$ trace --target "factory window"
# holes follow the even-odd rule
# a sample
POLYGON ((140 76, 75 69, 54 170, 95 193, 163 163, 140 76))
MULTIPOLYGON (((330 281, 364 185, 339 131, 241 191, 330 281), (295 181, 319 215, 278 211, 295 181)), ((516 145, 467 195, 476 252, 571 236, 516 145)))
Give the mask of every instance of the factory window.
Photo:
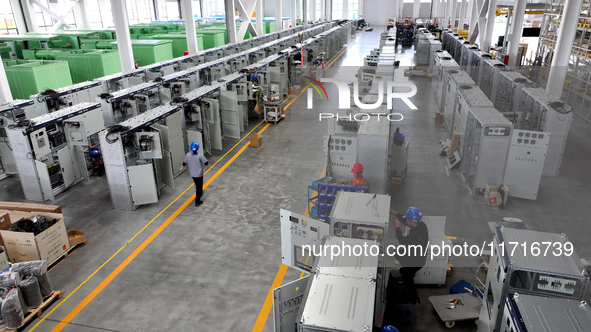
POLYGON ((224 0, 206 0, 203 2, 204 8, 204 17, 212 17, 225 15, 225 7, 224 0))
POLYGON ((320 17, 321 19, 322 13, 321 6, 322 4, 320 0, 317 0, 316 3, 316 14, 315 16, 317 21, 320 17))
POLYGON ((112 15, 111 6, 110 0, 100 3, 97 1, 85 1, 86 8, 88 13, 96 13, 93 15, 88 15, 90 20, 91 28, 94 29, 98 29, 110 27, 114 26, 112 15))
POLYGON ((348 19, 355 19, 359 18, 358 16, 359 0, 349 0, 348 3, 348 19))
POLYGON ((152 1, 146 0, 138 0, 134 1, 128 1, 127 3, 128 21, 130 25, 141 23, 148 23, 154 20, 154 11, 152 5, 152 1))
POLYGON ((164 21, 180 19, 180 10, 178 2, 174 1, 175 2, 167 1, 157 1, 158 15, 158 20, 164 21))
POLYGON ((332 5, 332 18, 335 19, 342 19, 343 13, 343 0, 333 0, 332 5))
POLYGON ((19 34, 15 22, 15 18, 13 12, 11 3, 7 6, 3 6, 0 9, 0 35, 13 34, 19 34))
MULTIPOLYGON (((54 24, 58 22, 45 10, 49 10, 58 15, 60 15, 70 8, 70 2, 64 0, 56 1, 52 1, 50 6, 49 0, 40 0, 34 4, 36 22, 38 26, 40 32, 54 31, 54 24), (43 8, 39 6, 40 3, 43 8)), ((64 23, 70 26, 70 28, 77 28, 76 19, 73 11, 70 11, 66 17, 64 23)))

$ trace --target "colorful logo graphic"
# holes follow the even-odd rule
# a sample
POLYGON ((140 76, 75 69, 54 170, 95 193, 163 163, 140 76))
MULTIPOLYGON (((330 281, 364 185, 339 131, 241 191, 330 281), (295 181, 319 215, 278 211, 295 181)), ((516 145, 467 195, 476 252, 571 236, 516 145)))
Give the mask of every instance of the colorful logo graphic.
MULTIPOLYGON (((320 90, 321 88, 326 98, 328 101, 328 96, 326 91, 323 85, 317 80, 310 77, 305 76, 302 78, 307 79, 303 81, 316 90, 321 98, 322 99, 324 98, 320 90)), ((310 89, 308 93, 308 98, 310 102, 311 100, 311 91, 310 89)))

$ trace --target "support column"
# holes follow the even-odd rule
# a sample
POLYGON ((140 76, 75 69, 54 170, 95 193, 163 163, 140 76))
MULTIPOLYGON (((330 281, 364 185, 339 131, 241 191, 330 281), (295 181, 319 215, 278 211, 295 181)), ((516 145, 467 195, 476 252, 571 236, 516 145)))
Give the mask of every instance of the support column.
POLYGON ((451 21, 453 6, 454 1, 457 1, 455 0, 448 0, 447 2, 446 13, 445 24, 445 28, 449 28, 450 24, 451 26, 451 21))
MULTIPOLYGON (((192 55, 196 54, 198 50, 197 42, 196 33, 195 21, 193 11, 193 0, 181 0, 182 15, 185 19, 185 24, 187 44, 187 50, 191 56, 192 55)), ((233 30, 229 30, 231 25, 226 22, 228 31, 228 41, 230 40, 232 31, 234 32, 234 39, 235 37, 235 26, 233 26, 233 30)), ((234 16, 233 14, 231 15, 226 15, 226 20, 228 20, 228 16, 230 16, 233 22, 234 16)), ((225 12, 228 13, 228 11, 225 12)))
POLYGON ((332 19, 332 10, 333 12, 332 4, 332 0, 327 0, 329 1, 325 1, 326 7, 326 19, 327 21, 331 21, 332 19))
POLYGON ((12 7, 16 14, 17 10, 24 20, 24 22, 26 25, 26 30, 19 22, 19 17, 15 17, 17 26, 20 34, 24 34, 26 32, 38 32, 39 30, 38 24, 36 18, 35 10, 34 6, 31 2, 27 1, 11 0, 12 7), (20 10, 22 5, 22 11, 20 10))
POLYGON ((523 29, 523 23, 525 14, 526 6, 526 2, 522 1, 516 0, 514 8, 513 17, 511 37, 509 41, 508 49, 507 53, 509 57, 509 66, 517 66, 518 61, 517 57, 519 46, 519 42, 521 38, 523 29))
POLYGON ((308 0, 310 4, 310 18, 312 22, 316 22, 317 21, 316 12, 316 1, 318 0, 308 0))
POLYGON ((577 30, 578 18, 580 14, 581 4, 582 0, 568 0, 565 5, 558 35, 551 64, 546 91, 558 98, 561 98, 573 44, 574 38, 577 30))
POLYGON ((291 4, 292 8, 291 13, 291 18, 292 22, 291 26, 294 27, 296 26, 297 22, 298 13, 297 8, 297 0, 291 0, 291 4))
POLYGON ((2 63, 2 59, 0 56, 0 104, 6 103, 12 101, 13 101, 13 99, 11 91, 8 82, 4 67, 2 63))
POLYGON ((458 1, 456 0, 452 0, 452 9, 450 17, 450 23, 452 31, 455 27, 455 22, 457 15, 458 1))
POLYGON ((250 0, 252 1, 256 1, 255 7, 256 15, 256 28, 257 36, 263 36, 264 32, 263 27, 263 0, 250 0))
POLYGON ((398 20, 398 16, 399 16, 401 1, 403 0, 394 0, 394 18, 396 23, 398 20))
POLYGON ((494 23, 496 16, 496 11, 498 0, 490 0, 487 13, 486 27, 483 35, 481 32, 481 37, 484 35, 484 38, 481 38, 481 51, 490 52, 490 48, 492 39, 492 35, 494 28, 494 23))
MULTIPOLYGON (((323 22, 326 18, 326 0, 320 0, 321 6, 321 13, 320 18, 323 22)), ((362 0, 361 0, 359 4, 361 7, 362 3, 362 0)))
POLYGON ((419 18, 420 8, 420 0, 414 0, 413 7, 412 15, 412 19, 417 20, 415 19, 419 18))
POLYGON ((117 38, 118 51, 121 64, 122 72, 129 72, 135 69, 135 65, 131 43, 127 13, 126 2, 118 0, 111 0, 111 5, 117 38))
POLYGON ((275 29, 276 31, 280 31, 283 30, 282 22, 283 12, 282 4, 282 0, 276 0, 276 13, 275 18, 276 20, 275 25, 275 29))
POLYGON ((460 13, 458 25, 458 29, 464 29, 464 25, 466 21, 466 15, 468 3, 468 0, 462 0, 460 9, 460 13))
POLYGON ((159 0, 152 0, 153 5, 154 9, 155 20, 161 20, 161 15, 159 7, 159 0))
POLYGON ((302 0, 302 20, 305 27, 307 24, 308 18, 308 14, 307 5, 309 0, 302 0))
MULTIPOLYGON (((480 29, 480 27, 478 27, 478 31, 476 28, 478 24, 479 20, 479 12, 480 2, 477 2, 472 5, 472 8, 469 26, 469 34, 468 38, 471 43, 475 43, 475 41, 478 36, 478 32, 480 29)), ((470 3, 477 1, 475 0, 471 0, 470 3)))

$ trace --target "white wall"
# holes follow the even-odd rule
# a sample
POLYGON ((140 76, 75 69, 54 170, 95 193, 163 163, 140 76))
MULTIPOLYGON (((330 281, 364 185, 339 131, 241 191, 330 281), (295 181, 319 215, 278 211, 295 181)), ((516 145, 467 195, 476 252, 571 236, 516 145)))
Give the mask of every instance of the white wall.
MULTIPOLYGON (((395 17, 393 0, 365 0, 366 4, 364 12, 364 17, 366 21, 373 25, 386 25, 389 17, 395 17)), ((419 15, 421 19, 427 19, 430 17, 431 9, 431 3, 420 3, 419 15)), ((403 17, 411 17, 413 10, 413 3, 403 3, 403 17)))

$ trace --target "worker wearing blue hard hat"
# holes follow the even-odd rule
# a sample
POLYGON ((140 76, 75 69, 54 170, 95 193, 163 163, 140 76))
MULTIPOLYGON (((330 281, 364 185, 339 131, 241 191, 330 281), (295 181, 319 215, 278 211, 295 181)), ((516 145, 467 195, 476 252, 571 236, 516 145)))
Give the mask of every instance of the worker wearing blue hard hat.
POLYGON ((202 204, 203 182, 204 169, 207 170, 208 160, 201 153, 197 153, 200 147, 198 142, 192 142, 190 145, 190 152, 186 154, 182 165, 179 171, 182 171, 186 165, 189 170, 189 172, 194 181, 196 191, 195 206, 199 206, 202 204))
POLYGON ((399 330, 391 325, 387 325, 382 327, 381 332, 399 332, 399 330))
POLYGON ((426 252, 429 239, 428 229, 426 225, 422 220, 422 213, 417 207, 410 207, 404 215, 390 209, 390 213, 396 216, 394 222, 396 234, 399 244, 407 247, 406 255, 396 257, 403 267, 400 270, 403 282, 407 289, 410 303, 420 304, 420 300, 414 284, 414 276, 425 264, 427 256, 422 254, 426 252), (407 235, 404 237, 400 227, 403 222, 410 229, 407 235), (411 248, 418 248, 419 245, 421 250, 411 248))

